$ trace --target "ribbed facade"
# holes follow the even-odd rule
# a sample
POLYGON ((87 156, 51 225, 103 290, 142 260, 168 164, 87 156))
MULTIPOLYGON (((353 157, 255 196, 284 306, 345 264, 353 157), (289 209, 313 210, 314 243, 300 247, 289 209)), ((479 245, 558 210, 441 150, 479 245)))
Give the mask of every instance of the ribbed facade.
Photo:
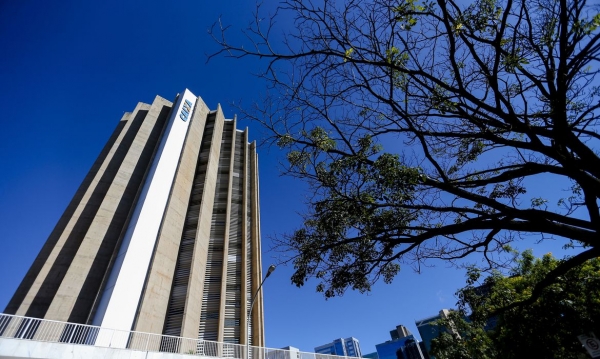
POLYGON ((200 98, 185 90, 173 103, 158 96, 151 105, 140 103, 133 112, 125 114, 6 308, 5 313, 78 323, 92 324, 110 328, 244 344, 248 335, 252 345, 264 346, 262 296, 258 297, 248 326, 249 303, 261 280, 257 160, 255 144, 248 142, 247 130, 236 130, 236 120, 226 120, 220 108, 211 112, 200 98))

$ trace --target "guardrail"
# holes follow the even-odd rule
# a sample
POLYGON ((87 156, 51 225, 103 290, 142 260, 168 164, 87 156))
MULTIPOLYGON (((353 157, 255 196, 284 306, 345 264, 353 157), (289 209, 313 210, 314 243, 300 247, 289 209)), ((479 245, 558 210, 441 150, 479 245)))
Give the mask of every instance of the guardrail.
POLYGON ((94 326, 27 317, 0 313, 0 338, 9 338, 48 342, 88 345, 102 347, 137 350, 149 352, 162 352, 187 354, 219 358, 255 359, 343 359, 348 357, 303 352, 291 350, 277 349, 211 341, 140 332, 110 329, 94 326))

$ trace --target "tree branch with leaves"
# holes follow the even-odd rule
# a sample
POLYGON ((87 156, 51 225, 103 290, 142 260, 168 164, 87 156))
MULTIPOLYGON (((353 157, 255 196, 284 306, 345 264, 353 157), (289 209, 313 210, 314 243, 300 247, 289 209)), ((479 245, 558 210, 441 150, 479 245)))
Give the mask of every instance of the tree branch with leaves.
MULTIPOLYGON (((504 263, 510 243, 529 235, 542 241, 554 238, 593 254, 599 244, 600 159, 598 155, 600 88, 597 77, 600 54, 600 15, 597 8, 583 0, 477 0, 469 5, 450 0, 424 1, 413 0, 283 1, 276 17, 265 21, 258 15, 246 34, 251 44, 231 44, 227 39, 227 28, 217 24, 209 31, 222 49, 213 56, 258 57, 267 62, 262 76, 270 85, 263 102, 242 111, 245 116, 261 123, 269 135, 264 143, 285 149, 287 158, 285 173, 310 183, 311 196, 303 227, 279 239, 285 250, 291 251, 295 272, 291 281, 300 286, 313 276, 321 280, 317 288, 328 297, 341 294, 348 288, 366 292, 379 277, 389 283, 404 263, 417 268, 427 259, 436 258, 453 262, 478 253, 491 268, 504 263), (274 20, 284 12, 293 16, 295 29, 276 42, 272 38, 274 20), (538 182, 547 183, 541 192, 538 182)), ((557 279, 550 273, 545 286, 557 279)))
POLYGON ((595 331, 600 317, 600 258, 585 259, 573 257, 574 262, 556 259, 550 253, 536 259, 529 250, 519 255, 507 277, 497 272, 483 279, 479 270, 472 268, 468 271, 466 286, 457 292, 458 309, 451 312, 449 317, 438 322, 441 335, 431 341, 431 352, 437 359, 465 359, 472 358, 485 359, 500 358, 507 359, 524 357, 574 359, 589 357, 576 337, 595 331), (545 286, 532 301, 532 293, 553 272, 560 272, 554 283, 545 286), (443 330, 450 327, 454 330, 443 330))

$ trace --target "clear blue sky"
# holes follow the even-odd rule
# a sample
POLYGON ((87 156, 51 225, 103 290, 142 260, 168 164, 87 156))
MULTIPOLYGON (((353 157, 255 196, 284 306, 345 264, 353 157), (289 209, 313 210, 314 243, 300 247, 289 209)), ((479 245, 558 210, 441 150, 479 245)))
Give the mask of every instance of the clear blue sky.
MULTIPOLYGON (((235 115, 230 102, 242 100, 242 104, 250 104, 264 88, 263 84, 250 74, 260 68, 258 63, 220 58, 206 64, 206 54, 217 50, 206 30, 222 15, 223 23, 233 25, 231 35, 239 34, 236 29, 244 28, 252 18, 252 1, 206 1, 190 0, 168 1, 84 1, 74 0, 52 1, 0 1, 0 190, 0 310, 3 310, 66 206, 124 112, 133 110, 138 101, 150 103, 157 94, 171 100, 186 87, 198 95, 213 109, 220 103, 229 119, 235 115)), ((453 293, 464 284, 464 272, 440 263, 430 263, 438 266, 416 274, 406 266, 391 285, 377 284, 371 294, 350 293, 327 301, 315 291, 313 281, 303 288, 292 287, 290 280, 292 268, 279 267, 265 285, 266 338, 268 347, 294 346, 306 351, 337 338, 353 336, 359 339, 363 353, 375 352, 375 345, 389 339, 388 331, 401 323, 417 334, 414 321, 437 313, 440 309, 453 307, 456 301, 453 293)), ((303 185, 291 179, 279 177, 278 162, 282 155, 275 149, 259 149, 263 248, 263 266, 275 262, 268 236, 292 230, 301 223, 297 212, 303 209, 303 185)), ((238 126, 250 126, 250 139, 260 139, 260 131, 255 125, 242 120, 238 126)), ((535 255, 560 248, 558 244, 536 249, 535 255)), ((273 7, 275 3, 267 1, 266 7, 273 7)))

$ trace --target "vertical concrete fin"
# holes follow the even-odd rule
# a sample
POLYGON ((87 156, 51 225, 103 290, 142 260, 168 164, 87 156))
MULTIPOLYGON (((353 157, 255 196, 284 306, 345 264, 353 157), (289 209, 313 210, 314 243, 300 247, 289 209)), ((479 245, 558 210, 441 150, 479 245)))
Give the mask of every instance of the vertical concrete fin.
MULTIPOLYGON (((7 314, 16 314, 23 301, 43 267, 48 260, 53 249, 77 208, 100 170, 103 163, 110 161, 109 155, 112 149, 119 146, 122 132, 126 131, 125 126, 132 112, 126 112, 120 121, 84 179, 67 207, 45 243, 8 304, 4 312, 7 314)), ((22 313, 26 312, 29 307, 24 307, 19 311, 22 313)))
MULTIPOLYGON (((150 165, 122 240, 119 251, 112 268, 94 318, 94 323, 106 327, 124 330, 131 330, 136 316, 152 256, 173 186, 189 126, 187 103, 191 107, 195 106, 196 96, 186 90, 178 99, 172 109, 150 165)), ((157 96, 155 102, 165 100, 157 96)))
POLYGON ((247 283, 251 273, 248 273, 248 265, 249 261, 248 254, 248 233, 252 229, 248 227, 248 209, 250 190, 249 192, 250 174, 248 134, 248 126, 244 131, 244 139, 243 146, 244 150, 243 165, 243 172, 242 219, 242 253, 241 290, 240 337, 240 344, 248 344, 248 317, 249 307, 252 293, 248 293, 247 283))
MULTIPOLYGON (((188 289, 189 296, 187 299, 188 312, 191 313, 193 307, 200 306, 200 313, 206 315, 203 328, 199 325, 194 328, 191 322, 185 322, 184 333, 192 333, 188 337, 198 337, 205 340, 207 335, 213 334, 207 331, 207 322, 213 319, 208 318, 208 311, 212 310, 212 298, 208 298, 211 288, 209 287, 212 283, 206 274, 211 241, 212 229, 212 222, 215 215, 213 211, 217 203, 216 199, 219 174, 219 166, 225 121, 222 111, 218 107, 217 111, 212 111, 210 116, 214 118, 213 131, 207 165, 205 181, 202 196, 198 227, 196 235, 196 244, 192 268, 194 272, 191 276, 195 279, 189 282, 192 287, 188 289), (194 293, 199 293, 200 297, 196 297, 194 293), (205 261, 203 267, 201 261, 205 261), (208 293, 203 292, 208 289, 208 293)), ((217 340, 215 335, 211 340, 217 340)))
MULTIPOLYGON (((258 191, 258 167, 256 151, 256 144, 254 141, 250 146, 251 167, 252 169, 251 179, 252 223, 252 294, 256 293, 262 280, 262 272, 260 259, 260 239, 258 191)), ((261 308, 262 308, 262 296, 260 292, 257 298, 258 302, 255 304, 256 308, 252 313, 252 345, 257 346, 263 346, 262 340, 263 336, 262 334, 263 330, 262 324, 263 320, 261 308)))
MULTIPOLYGON (((211 139, 206 170, 202 179, 197 179, 203 181, 203 185, 199 211, 198 210, 197 224, 191 261, 190 270, 181 329, 181 337, 197 338, 200 322, 204 284, 204 279, 207 261, 207 257, 211 223, 213 208, 213 202, 216 185, 216 181, 218 170, 218 159, 220 155, 220 146, 214 146, 215 143, 220 144, 222 133, 223 121, 215 118, 211 139)), ((210 112, 207 107, 206 118, 210 112)), ((203 142, 202 146, 207 146, 203 142)))
MULTIPOLYGON (((258 281, 261 282, 263 277, 262 270, 262 256, 261 239, 260 216, 260 182, 258 173, 259 169, 259 162, 258 155, 256 152, 256 143, 254 142, 255 153, 254 155, 256 162, 255 173, 256 183, 256 187, 254 195, 256 196, 256 204, 257 220, 255 225, 256 231, 256 238, 257 254, 258 260, 254 263, 258 268, 258 281)), ((259 306, 259 314, 257 322, 258 335, 257 336, 258 340, 256 346, 265 347, 264 326, 264 306, 263 295, 264 291, 261 289, 259 296, 257 305, 259 306)))
POLYGON ((232 190, 234 166, 235 162, 235 153, 236 125, 235 120, 232 121, 231 134, 231 148, 229 166, 227 181, 228 185, 227 196, 227 200, 225 228, 224 238, 223 255, 222 277, 221 286, 221 293, 219 313, 218 336, 217 342, 223 342, 224 336, 225 317, 227 300, 226 301, 227 289, 226 284, 227 284, 229 241, 231 222, 232 190))
POLYGON ((178 168, 162 222, 152 258, 134 325, 134 331, 162 334, 173 283, 173 279, 185 222, 197 166, 202 138, 209 109, 202 100, 198 97, 190 122, 178 168))
POLYGON ((116 174, 100 204, 98 214, 93 219, 86 232, 80 234, 81 241, 73 260, 48 310, 47 318, 80 323, 88 319, 103 279, 108 270, 110 259, 115 250, 128 215, 135 202, 134 198, 137 193, 149 164, 164 123, 170 108, 164 106, 171 103, 155 100, 144 118, 142 124, 120 166, 115 170, 116 174))
MULTIPOLYGON (((37 317, 45 317, 49 319, 67 320, 69 316, 56 317, 51 313, 47 317, 49 306, 55 300, 55 296, 83 238, 100 208, 100 204, 105 196, 110 184, 116 175, 116 171, 121 165, 127 153, 150 106, 139 102, 132 115, 126 117, 130 120, 120 122, 111 139, 91 169, 44 246, 40 255, 44 254, 43 263, 34 263, 32 269, 37 271, 34 278, 25 295, 20 302, 16 314, 37 317)), ((26 276, 24 282, 33 279, 26 276)))

